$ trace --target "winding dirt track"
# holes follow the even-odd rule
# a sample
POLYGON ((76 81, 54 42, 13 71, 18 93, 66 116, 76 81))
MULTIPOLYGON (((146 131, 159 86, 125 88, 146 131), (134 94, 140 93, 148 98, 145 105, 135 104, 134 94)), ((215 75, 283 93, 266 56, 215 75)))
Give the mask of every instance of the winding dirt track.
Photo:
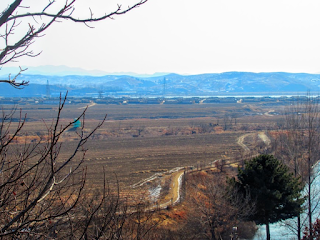
POLYGON ((275 110, 270 110, 267 112, 263 114, 266 116, 274 117, 273 116, 273 115, 269 113, 273 113, 274 111, 275 110))
MULTIPOLYGON (((184 172, 184 168, 180 167, 179 168, 175 168, 169 171, 170 175, 171 174, 172 178, 170 183, 169 192, 165 197, 162 202, 160 202, 156 207, 156 205, 149 208, 148 210, 152 210, 156 208, 164 209, 179 202, 180 198, 180 193, 182 181, 182 179, 184 172)), ((148 182, 152 181, 158 177, 163 174, 156 173, 156 174, 135 184, 131 185, 132 188, 140 187, 148 182)))
POLYGON ((237 141, 238 145, 239 145, 243 148, 246 153, 249 153, 250 151, 250 149, 243 143, 245 138, 246 137, 250 135, 252 135, 255 133, 247 133, 249 134, 245 134, 239 137, 237 141))
POLYGON ((171 205, 173 205, 180 201, 180 191, 181 187, 182 179, 184 172, 182 169, 181 171, 175 172, 172 176, 172 180, 170 184, 170 188, 169 193, 166 197, 167 200, 169 198, 170 200, 164 203, 161 203, 159 206, 161 209, 166 208, 171 205))
POLYGON ((245 138, 248 136, 253 135, 259 134, 258 135, 258 136, 267 146, 270 145, 271 142, 269 138, 265 133, 266 132, 260 132, 258 133, 248 133, 243 135, 239 137, 237 141, 238 145, 239 145, 243 148, 246 153, 249 153, 250 151, 250 149, 243 143, 245 138))
POLYGON ((91 107, 96 105, 96 103, 94 102, 92 102, 88 105, 83 107, 77 108, 79 109, 83 109, 91 107))
MULTIPOLYGON (((160 204, 159 208, 165 208, 173 204, 173 205, 177 203, 180 199, 180 190, 182 181, 183 173, 184 175, 184 170, 180 170, 172 174, 172 180, 170 186, 169 194, 167 195, 166 199, 171 199, 170 201, 160 204)), ((238 143, 246 152, 250 152, 250 149, 243 143, 246 136, 253 135, 258 134, 258 137, 268 146, 271 142, 269 138, 265 133, 265 132, 262 131, 258 133, 248 133, 243 135, 238 138, 238 143)))
POLYGON ((270 145, 271 141, 267 135, 266 136, 265 132, 260 132, 258 135, 261 140, 268 146, 270 145))
MULTIPOLYGON (((172 178, 168 195, 164 198, 166 202, 163 202, 156 206, 153 206, 148 209, 152 210, 156 208, 164 209, 179 202, 180 198, 180 194, 182 179, 184 173, 183 169, 178 170, 173 172, 172 174, 172 178)), ((243 143, 245 138, 248 136, 258 134, 258 136, 266 145, 270 145, 270 140, 268 136, 264 132, 260 132, 258 133, 248 133, 243 135, 238 138, 237 143, 243 148, 245 152, 249 153, 250 149, 243 143)), ((148 179, 146 179, 138 183, 133 185, 133 187, 135 187, 140 186, 149 181, 151 181, 156 177, 152 177, 148 179)))

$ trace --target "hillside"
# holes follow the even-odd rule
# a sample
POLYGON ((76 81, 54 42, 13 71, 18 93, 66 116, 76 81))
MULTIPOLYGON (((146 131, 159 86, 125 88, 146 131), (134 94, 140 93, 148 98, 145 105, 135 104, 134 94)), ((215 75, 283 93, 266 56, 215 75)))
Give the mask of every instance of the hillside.
POLYGON ((218 95, 257 94, 269 95, 278 94, 286 94, 305 93, 310 90, 315 93, 320 92, 320 74, 294 73, 275 72, 269 73, 235 72, 228 72, 224 73, 219 73, 192 75, 188 75, 170 74, 162 76, 150 77, 143 77, 124 75, 114 75, 96 76, 74 75, 59 76, 47 75, 40 75, 22 74, 17 80, 25 80, 30 82, 30 86, 24 90, 14 91, 3 85, 0 90, 0 96, 5 97, 40 97, 46 95, 46 85, 48 80, 50 87, 50 92, 51 96, 57 96, 62 92, 69 91, 69 96, 79 96, 97 97, 100 93, 100 96, 152 96, 156 97, 163 96, 214 96, 218 95))

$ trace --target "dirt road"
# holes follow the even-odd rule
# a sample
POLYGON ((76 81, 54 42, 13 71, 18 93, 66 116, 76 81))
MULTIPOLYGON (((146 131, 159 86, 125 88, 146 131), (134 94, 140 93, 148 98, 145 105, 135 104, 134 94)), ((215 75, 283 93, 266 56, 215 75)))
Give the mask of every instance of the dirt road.
MULTIPOLYGON (((183 168, 181 167, 177 167, 167 172, 166 174, 171 174, 171 180, 168 194, 166 196, 163 200, 158 206, 154 206, 149 209, 150 210, 151 210, 157 207, 164 209, 179 202, 180 198, 181 190, 182 179, 184 172, 183 168)), ((156 173, 150 177, 130 186, 133 188, 140 187, 145 184, 154 180, 159 177, 163 175, 163 173, 156 173)))
POLYGON ((168 200, 169 198, 169 201, 160 204, 159 206, 161 209, 166 208, 171 205, 173 205, 179 202, 180 198, 180 194, 181 189, 182 179, 184 172, 182 169, 181 171, 175 172, 172 176, 172 180, 170 184, 170 188, 169 193, 166 197, 165 199, 168 200))
POLYGON ((258 134, 258 137, 268 146, 270 145, 271 141, 267 135, 266 136, 265 132, 260 132, 258 133, 248 133, 243 135, 238 138, 237 143, 243 148, 246 153, 249 153, 250 151, 250 149, 243 143, 245 138, 248 136, 258 134))
POLYGON ((89 105, 83 107, 77 108, 79 109, 83 109, 91 107, 96 105, 96 103, 91 101, 89 105))
MULTIPOLYGON (((180 167, 179 168, 175 168, 171 170, 164 174, 171 174, 171 179, 169 191, 167 195, 158 204, 149 208, 149 210, 152 210, 156 208, 164 209, 179 202, 180 200, 181 190, 182 180, 184 172, 184 168, 180 167)), ((238 138, 237 143, 243 148, 246 153, 250 153, 250 149, 244 143, 245 138, 249 136, 256 135, 267 145, 269 145, 271 141, 270 141, 269 137, 264 133, 266 132, 260 132, 256 133, 247 133, 243 135, 238 138)), ((148 182, 152 181, 157 178, 161 175, 162 177, 163 173, 156 173, 150 177, 130 186, 134 188, 142 186, 148 182)))
POLYGON ((261 140, 268 146, 270 145, 271 141, 269 138, 265 133, 266 132, 259 132, 258 135, 261 140))
POLYGON ((276 110, 270 110, 267 112, 263 114, 266 116, 273 117, 273 115, 269 113, 272 113, 276 110))
POLYGON ((238 138, 237 143, 243 148, 246 153, 249 153, 250 151, 250 150, 243 142, 245 138, 246 137, 255 133, 248 133, 243 135, 238 138))

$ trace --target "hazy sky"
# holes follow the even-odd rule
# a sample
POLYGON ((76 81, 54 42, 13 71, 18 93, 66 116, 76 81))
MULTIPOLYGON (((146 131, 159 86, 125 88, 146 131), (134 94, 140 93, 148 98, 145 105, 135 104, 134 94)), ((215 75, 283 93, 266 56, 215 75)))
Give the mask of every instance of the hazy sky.
MULTIPOLYGON (((64 65, 81 68, 102 70, 108 72, 132 72, 139 73, 172 72, 186 74, 233 71, 247 71, 262 72, 279 71, 320 73, 320 0, 185 0, 149 0, 146 4, 126 14, 115 19, 93 24, 94 29, 87 28, 82 24, 67 22, 57 23, 48 30, 43 38, 37 40, 33 46, 34 51, 44 50, 38 58, 22 58, 18 64, 22 66, 53 65, 64 65)), ((82 0, 76 13, 88 15, 89 2, 96 16, 109 11, 116 2, 121 3, 125 1, 82 0)), ((41 0, 30 0, 24 2, 37 2, 41 0)), ((126 5, 134 0, 127 0, 126 5)))

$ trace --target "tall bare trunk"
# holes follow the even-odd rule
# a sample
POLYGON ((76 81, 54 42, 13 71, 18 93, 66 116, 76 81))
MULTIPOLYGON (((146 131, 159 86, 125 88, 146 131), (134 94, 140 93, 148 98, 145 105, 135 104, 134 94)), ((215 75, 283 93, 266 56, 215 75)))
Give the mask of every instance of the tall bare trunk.
POLYGON ((269 240, 270 240, 270 233, 269 222, 267 222, 266 225, 266 239, 269 240))
POLYGON ((309 165, 311 165, 310 157, 309 156, 308 163, 308 213, 309 229, 309 234, 310 238, 308 239, 313 239, 312 234, 312 210, 311 193, 311 167, 313 167, 309 165))

